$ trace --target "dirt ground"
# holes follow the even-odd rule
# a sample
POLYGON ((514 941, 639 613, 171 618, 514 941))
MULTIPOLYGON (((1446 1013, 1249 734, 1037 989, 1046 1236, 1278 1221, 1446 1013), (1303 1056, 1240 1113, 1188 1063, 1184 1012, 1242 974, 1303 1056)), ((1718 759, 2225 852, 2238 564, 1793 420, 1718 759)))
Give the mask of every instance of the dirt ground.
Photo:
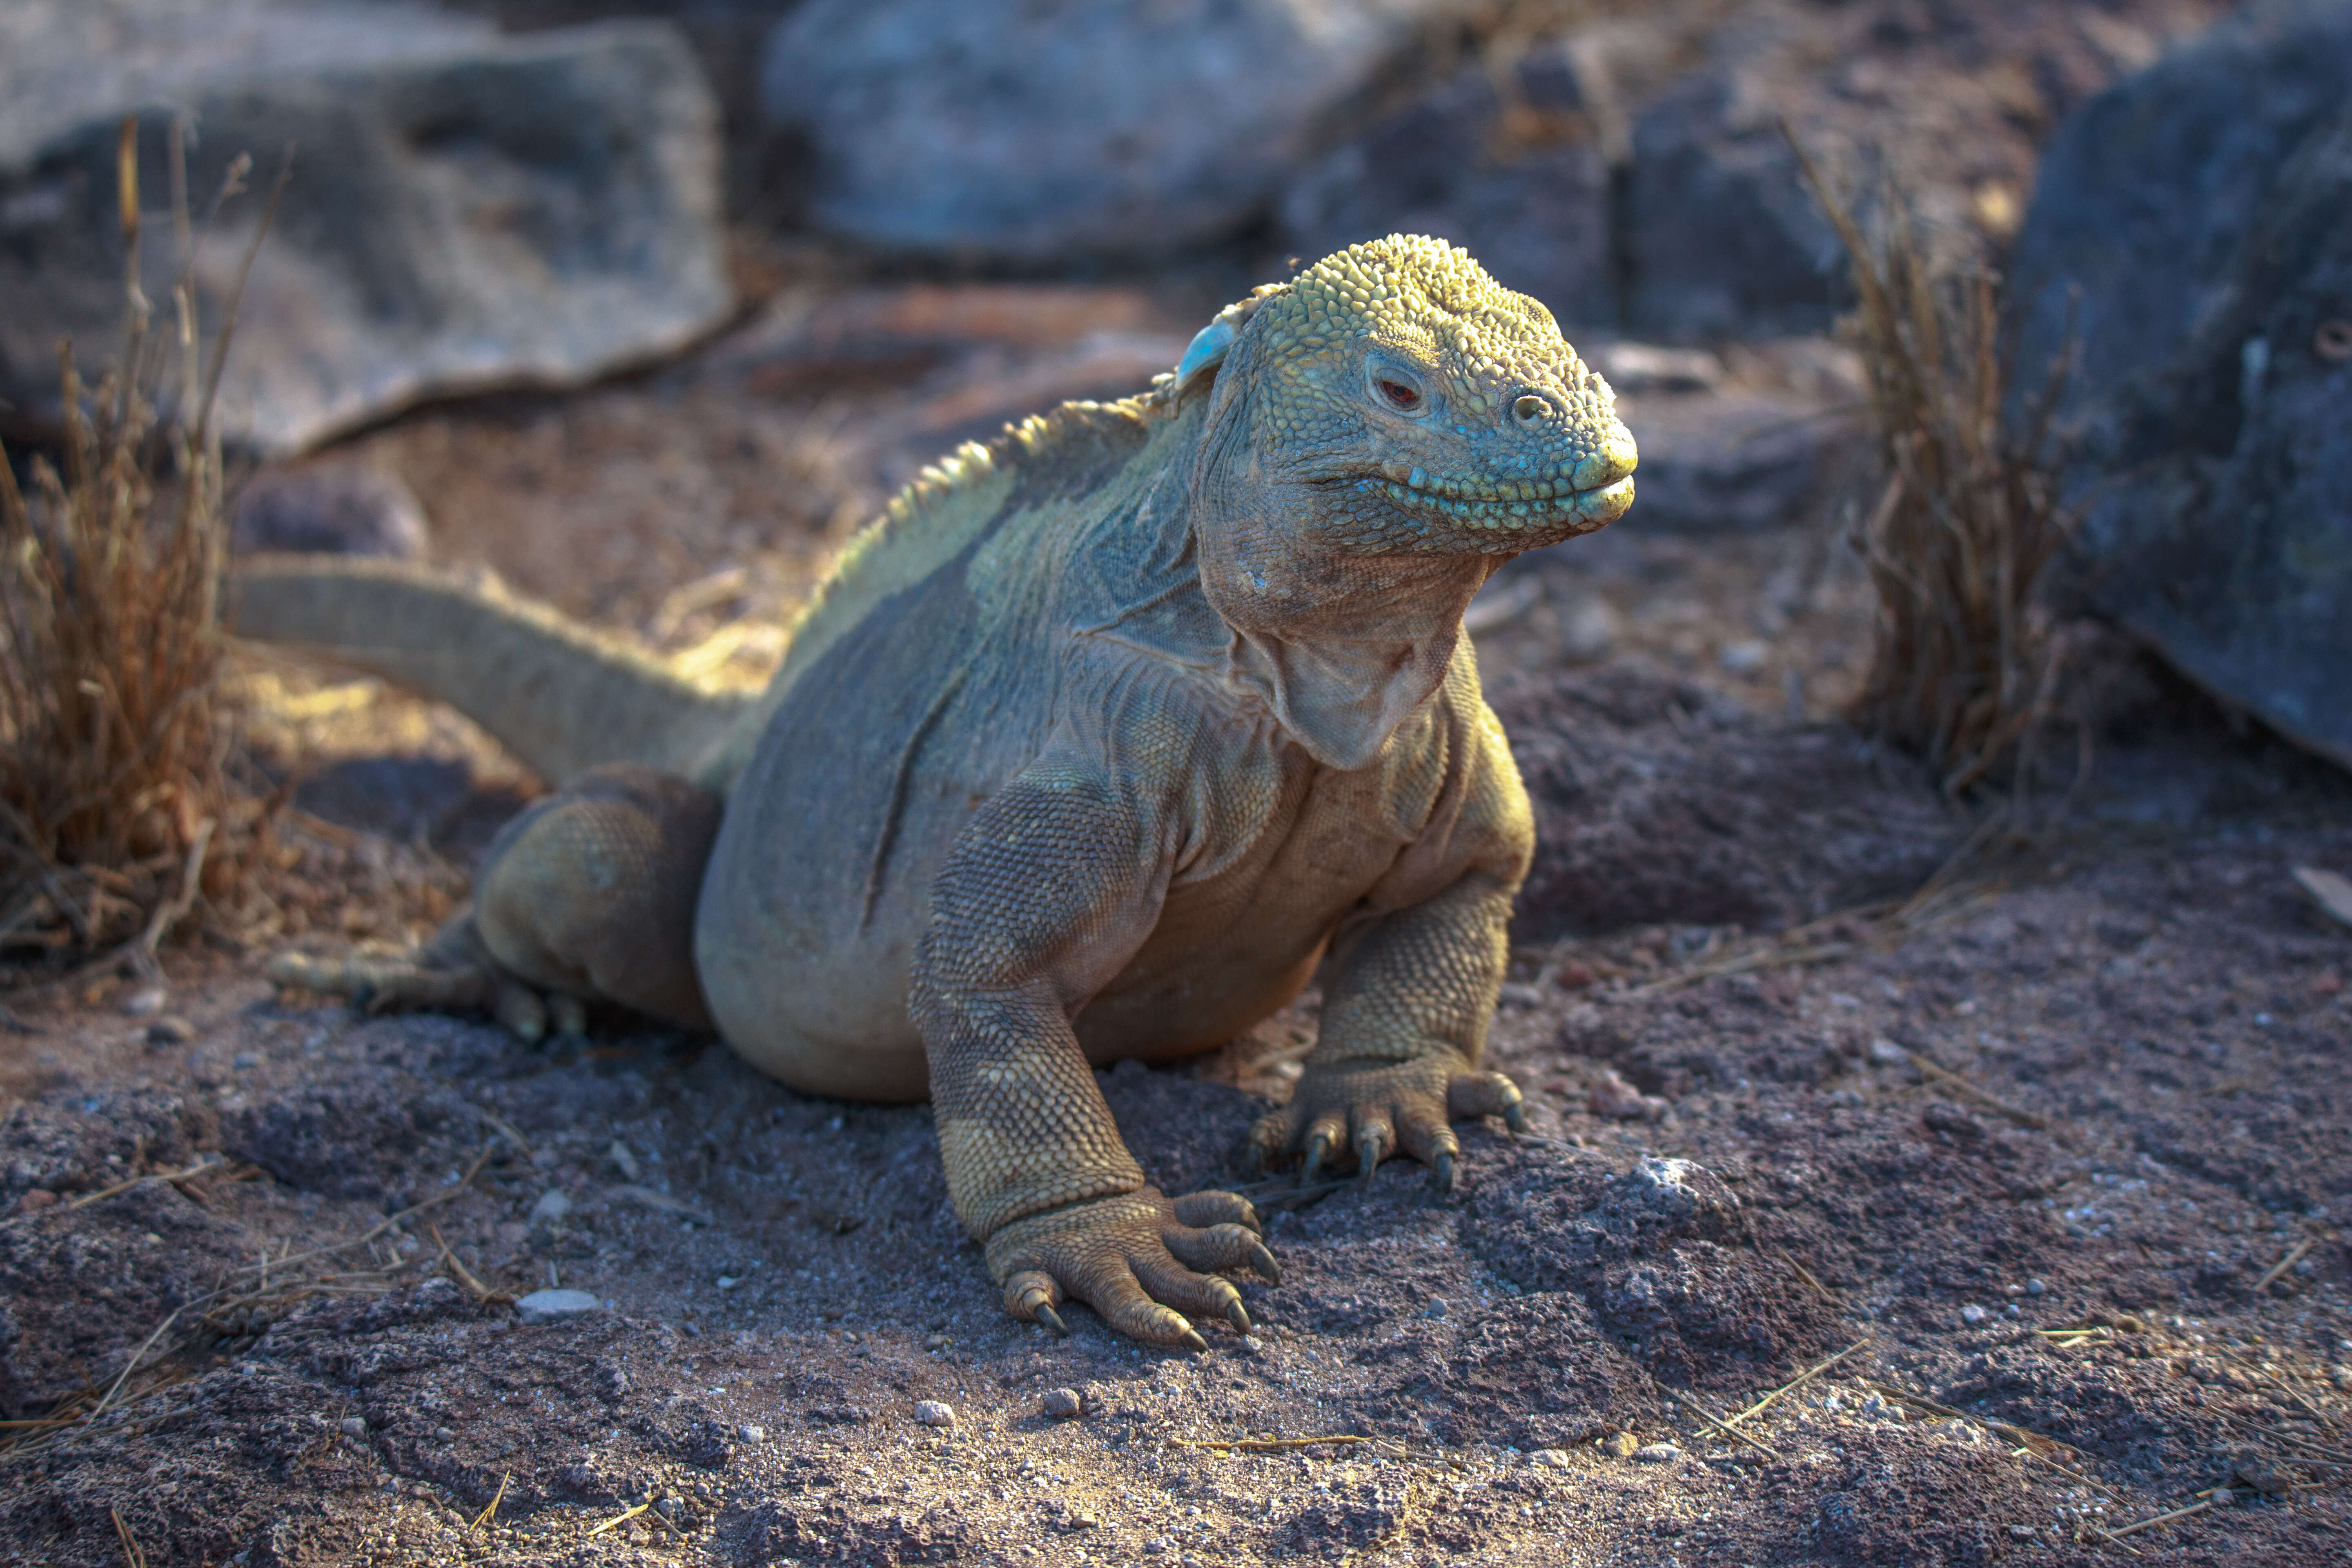
MULTIPOLYGON (((269 991, 258 964, 274 944, 414 940, 463 898, 467 858, 537 784, 459 719, 373 686, 257 658, 243 669, 259 742, 295 786, 276 889, 247 936, 167 951, 163 974, 0 995, 0 1559, 30 1563, 2340 1563, 2352 1557, 2352 1256, 2338 1227, 2352 1206, 2352 936, 2305 908, 2291 868, 2352 870, 2352 782, 2245 728, 2087 631, 2094 770, 2030 850, 1979 847, 1915 769, 1832 722, 1867 641, 1862 583, 1822 527, 1701 538, 1647 532, 1629 520, 1517 570, 1482 614, 1481 658, 1538 803, 1543 839, 1490 1052, 1529 1094, 1530 1132, 1474 1126, 1451 1198, 1408 1163, 1309 1191, 1255 1186, 1285 1283, 1244 1282, 1255 1333, 1212 1329, 1205 1355, 1137 1348, 1076 1309, 1066 1342, 1010 1320, 947 1204, 929 1111, 817 1100, 761 1079, 719 1047, 600 1020, 593 1038, 527 1047, 478 1020, 375 1017, 269 991), (578 1316, 525 1322, 514 1299, 559 1287, 594 1299, 578 1316)), ((427 500, 437 559, 478 565, 710 673, 754 679, 782 647, 782 623, 908 453, 1166 353, 1181 308, 1109 291, 966 293, 782 307, 688 366, 577 397, 429 410, 332 455, 394 468, 427 500)), ((1290 1082, 1315 1026, 1313 994, 1208 1060, 1102 1077, 1130 1147, 1169 1191, 1236 1184, 1243 1131, 1290 1082)))

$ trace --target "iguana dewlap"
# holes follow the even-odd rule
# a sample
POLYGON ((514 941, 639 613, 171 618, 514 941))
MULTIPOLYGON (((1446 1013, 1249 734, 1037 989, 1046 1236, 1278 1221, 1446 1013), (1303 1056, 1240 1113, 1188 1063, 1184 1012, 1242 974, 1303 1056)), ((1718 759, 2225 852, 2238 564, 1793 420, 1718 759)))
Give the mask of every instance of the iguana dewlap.
POLYGON ((1477 1066, 1506 960, 1506 920, 1532 849, 1531 815, 1501 730, 1483 701, 1461 612, 1504 560, 1611 522, 1631 503, 1635 451, 1602 378, 1581 363, 1540 304, 1498 287, 1460 249, 1399 236, 1346 250, 1222 313, 1152 393, 1113 404, 1067 404, 931 468, 850 546, 760 699, 710 696, 551 614, 404 568, 277 561, 241 574, 233 615, 240 635, 305 644, 455 702, 563 787, 508 828, 485 860, 470 920, 412 963, 280 963, 280 979, 409 1005, 491 1005, 527 1028, 600 997, 719 1034, 748 1060, 805 1091, 933 1103, 950 1190, 1017 1315, 1048 1321, 1068 1293, 1141 1339, 1199 1343, 1184 1312, 1248 1320, 1221 1268, 1274 1266, 1239 1195, 1162 1196, 1125 1149, 1089 1066, 1212 1048, 1286 1003, 1324 965, 1321 1033, 1293 1100, 1254 1131, 1258 1158, 1413 1155, 1452 1182, 1454 1118, 1517 1113, 1518 1091, 1477 1066))

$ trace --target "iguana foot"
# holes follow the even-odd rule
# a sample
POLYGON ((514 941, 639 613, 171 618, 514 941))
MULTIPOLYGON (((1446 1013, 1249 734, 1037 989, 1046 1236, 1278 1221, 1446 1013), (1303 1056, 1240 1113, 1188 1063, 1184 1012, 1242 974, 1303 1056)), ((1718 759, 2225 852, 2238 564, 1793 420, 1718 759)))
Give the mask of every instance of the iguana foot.
POLYGON ((1251 1134, 1251 1163, 1261 1173, 1291 1153, 1303 1153, 1300 1184, 1309 1183, 1338 1151, 1351 1150, 1359 1171, 1369 1180, 1382 1158, 1400 1151, 1432 1166, 1438 1187, 1452 1191, 1460 1146, 1449 1122, 1497 1114, 1515 1133, 1525 1127, 1521 1093, 1506 1075, 1478 1070, 1457 1053, 1444 1052, 1402 1062, 1356 1060, 1307 1067, 1289 1104, 1258 1121, 1251 1134))
POLYGON ((485 1011, 525 1042, 536 1042, 552 1031, 558 1037, 585 1035, 586 1007, 582 998, 561 993, 545 993, 499 968, 484 952, 463 918, 428 946, 402 952, 330 958, 292 952, 278 953, 269 961, 264 973, 274 984, 342 997, 370 1014, 401 1011, 485 1011))
POLYGON ((473 904, 425 948, 393 957, 325 961, 283 953, 268 970, 276 983, 348 997, 367 1009, 488 1010, 525 1040, 584 1033, 588 1001, 612 1002, 671 1026, 699 1033, 711 1027, 695 969, 692 937, 696 900, 720 815, 718 797, 682 779, 625 763, 592 769, 530 805, 502 827, 484 853, 473 904))
POLYGON ((1185 1312, 1221 1316, 1239 1332, 1248 1332, 1252 1323, 1234 1285, 1212 1272, 1246 1267, 1278 1284, 1279 1268, 1261 1239, 1255 1212, 1246 1200, 1230 1192, 1203 1192, 1171 1200, 1149 1186, 1133 1193, 1082 1202, 1010 1223, 989 1238, 986 1250, 992 1275, 1003 1284, 1005 1306, 1015 1317, 1066 1332, 1055 1308, 1066 1296, 1086 1301, 1118 1331, 1152 1343, 1208 1348, 1185 1312))

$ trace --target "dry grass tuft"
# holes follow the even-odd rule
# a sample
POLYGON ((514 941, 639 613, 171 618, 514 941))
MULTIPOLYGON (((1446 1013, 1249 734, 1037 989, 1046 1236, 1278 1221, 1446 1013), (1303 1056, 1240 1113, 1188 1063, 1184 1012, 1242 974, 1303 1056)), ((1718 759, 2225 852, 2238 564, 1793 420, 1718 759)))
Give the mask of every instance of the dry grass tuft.
POLYGON ((2016 369, 2014 338, 2004 330, 1995 277, 1984 263, 1937 260, 1911 204, 1890 180, 1870 236, 1799 144, 1805 178, 1846 248, 1858 307, 1849 324, 1870 376, 1869 409, 1885 479, 1854 535, 1880 603, 1871 665, 1852 714, 1864 727, 1928 760, 1953 797, 1988 782, 2021 784, 2029 776, 2032 744, 2044 721, 2056 717, 2057 642, 2035 588, 2071 526, 2061 506, 2048 422, 2063 365, 2054 366, 2024 420, 2009 419, 2016 369))
MULTIPOLYGON (((260 803, 231 782, 228 731, 218 693, 224 665, 216 598, 225 559, 221 449, 207 419, 235 313, 205 349, 188 263, 194 254, 178 130, 172 136, 174 229, 183 267, 160 323, 140 284, 136 121, 125 121, 120 144, 121 213, 126 248, 124 339, 118 364, 92 387, 79 378, 69 343, 60 345, 63 431, 56 456, 34 458, 28 495, 0 452, 0 955, 31 950, 58 961, 117 950, 142 967, 152 964, 156 942, 201 900, 231 899, 255 861, 265 824, 260 803)), ((236 194, 243 161, 221 195, 236 194)))

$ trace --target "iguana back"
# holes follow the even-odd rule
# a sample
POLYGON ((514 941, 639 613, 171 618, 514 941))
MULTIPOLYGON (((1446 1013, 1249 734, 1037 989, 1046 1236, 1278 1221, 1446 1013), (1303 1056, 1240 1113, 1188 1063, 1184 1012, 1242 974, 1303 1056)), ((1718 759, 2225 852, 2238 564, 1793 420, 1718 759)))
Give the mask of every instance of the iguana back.
MULTIPOLYGON (((510 594, 496 582, 403 563, 312 556, 266 556, 241 565, 231 579, 226 621, 236 637, 290 646, 340 666, 363 670, 459 709, 552 784, 606 763, 641 763, 725 792, 745 764, 767 721, 795 684, 851 630, 948 564, 1022 508, 1016 494, 1086 497, 1146 442, 1150 398, 1108 405, 1073 404, 1025 420, 987 444, 971 443, 921 471, 850 544, 796 625, 781 669, 760 694, 711 689, 677 675, 636 646, 510 594)), ((957 664, 950 649, 935 648, 943 673, 957 664)), ((908 636, 936 637, 938 628, 908 628, 908 636)))

